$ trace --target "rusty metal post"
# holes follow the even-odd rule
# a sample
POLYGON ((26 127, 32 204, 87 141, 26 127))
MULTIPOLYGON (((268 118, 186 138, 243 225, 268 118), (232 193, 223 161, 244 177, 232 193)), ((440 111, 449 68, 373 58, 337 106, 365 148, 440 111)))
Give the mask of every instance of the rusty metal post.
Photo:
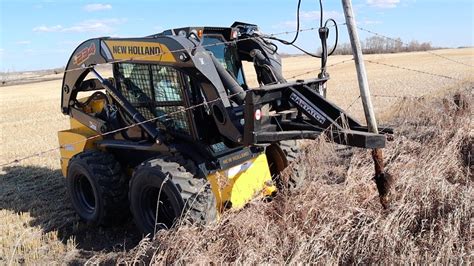
MULTIPOLYGON (((357 31, 357 28, 352 7, 351 0, 342 0, 343 9, 344 9, 346 23, 348 30, 354 57, 362 102, 369 132, 378 133, 378 129, 372 104, 370 94, 369 86, 361 47, 357 31)), ((390 192, 392 187, 393 179, 389 174, 384 171, 383 154, 382 149, 375 149, 372 151, 372 155, 375 166, 375 174, 374 178, 379 194, 381 203, 384 208, 388 208, 390 200, 390 192)))
POLYGON ((374 179, 378 190, 379 194, 380 201, 384 209, 388 209, 391 199, 391 194, 392 188, 394 181, 391 175, 384 171, 383 153, 382 149, 373 149, 372 152, 372 157, 374 161, 375 173, 374 179))

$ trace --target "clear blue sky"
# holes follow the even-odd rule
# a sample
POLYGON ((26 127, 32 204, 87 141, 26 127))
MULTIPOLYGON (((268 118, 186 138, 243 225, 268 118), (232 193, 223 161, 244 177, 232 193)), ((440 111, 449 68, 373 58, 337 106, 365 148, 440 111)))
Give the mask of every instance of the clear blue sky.
MULTIPOLYGON (((0 0, 0 71, 18 71, 50 68, 64 66, 74 48, 82 41, 92 37, 107 36, 128 37, 149 35, 170 28, 191 25, 204 25, 227 26, 232 24, 235 20, 259 24, 264 32, 269 33, 293 30, 295 26, 295 11, 297 0, 148 0, 118 1, 0 0)), ((474 5, 473 0, 353 0, 359 26, 394 37, 400 37, 407 42, 411 40, 429 41, 436 46, 453 47, 474 45, 473 35, 474 28, 473 23, 474 5)), ((316 0, 302 0, 302 28, 317 26, 319 7, 316 0)), ((334 0, 325 0, 324 5, 326 16, 335 18, 339 22, 343 22, 341 2, 334 0)), ((299 41, 301 46, 313 51, 318 48, 318 39, 314 32, 303 33, 299 41)), ((347 42, 347 32, 344 27, 341 32, 343 42, 347 42)), ((282 51, 291 53, 296 51, 281 46, 282 51)), ((370 36, 361 32, 361 39, 370 36)), ((280 36, 291 40, 292 35, 280 36)))

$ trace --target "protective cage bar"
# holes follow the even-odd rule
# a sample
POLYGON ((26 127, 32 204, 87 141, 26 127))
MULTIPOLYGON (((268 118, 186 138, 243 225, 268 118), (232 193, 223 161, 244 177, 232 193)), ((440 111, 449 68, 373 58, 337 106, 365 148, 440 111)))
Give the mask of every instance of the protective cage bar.
POLYGON ((184 84, 188 79, 179 77, 182 74, 172 67, 152 64, 118 63, 115 69, 115 74, 121 78, 117 83, 117 88, 132 105, 148 120, 159 117, 157 125, 160 130, 173 130, 185 134, 190 135, 190 128, 188 118, 186 114, 183 93, 186 88, 184 84), (177 111, 183 110, 182 113, 177 111))

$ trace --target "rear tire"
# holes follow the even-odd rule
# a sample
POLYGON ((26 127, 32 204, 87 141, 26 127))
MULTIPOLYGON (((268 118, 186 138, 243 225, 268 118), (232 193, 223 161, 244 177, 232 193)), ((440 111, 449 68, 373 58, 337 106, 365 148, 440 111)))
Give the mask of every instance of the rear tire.
POLYGON ((126 177, 121 170, 120 165, 111 154, 95 151, 86 151, 73 156, 69 163, 67 175, 67 185, 69 194, 73 205, 80 218, 89 224, 98 225, 110 225, 122 221, 129 216, 128 204, 127 197, 128 189, 126 177))
POLYGON ((215 219, 217 214, 215 199, 207 180, 195 178, 195 167, 192 161, 186 160, 180 156, 162 156, 146 161, 137 167, 130 182, 130 190, 129 194, 130 206, 135 222, 137 226, 143 234, 154 234, 157 230, 164 229, 168 229, 174 226, 181 218, 185 221, 201 224, 206 224, 215 219), (158 198, 160 203, 157 207, 158 198))

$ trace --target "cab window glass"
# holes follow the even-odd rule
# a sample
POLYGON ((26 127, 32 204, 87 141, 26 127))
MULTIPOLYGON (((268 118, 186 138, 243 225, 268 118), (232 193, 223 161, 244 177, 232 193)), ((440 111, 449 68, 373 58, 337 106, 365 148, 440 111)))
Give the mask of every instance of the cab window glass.
POLYGON ((155 118, 158 122, 157 125, 160 130, 171 130, 190 135, 189 121, 185 109, 183 98, 184 85, 183 83, 190 79, 186 78, 182 79, 180 72, 173 68, 165 66, 140 64, 123 63, 119 63, 117 67, 117 72, 119 83, 119 90, 136 109, 147 119, 151 119, 155 118))

